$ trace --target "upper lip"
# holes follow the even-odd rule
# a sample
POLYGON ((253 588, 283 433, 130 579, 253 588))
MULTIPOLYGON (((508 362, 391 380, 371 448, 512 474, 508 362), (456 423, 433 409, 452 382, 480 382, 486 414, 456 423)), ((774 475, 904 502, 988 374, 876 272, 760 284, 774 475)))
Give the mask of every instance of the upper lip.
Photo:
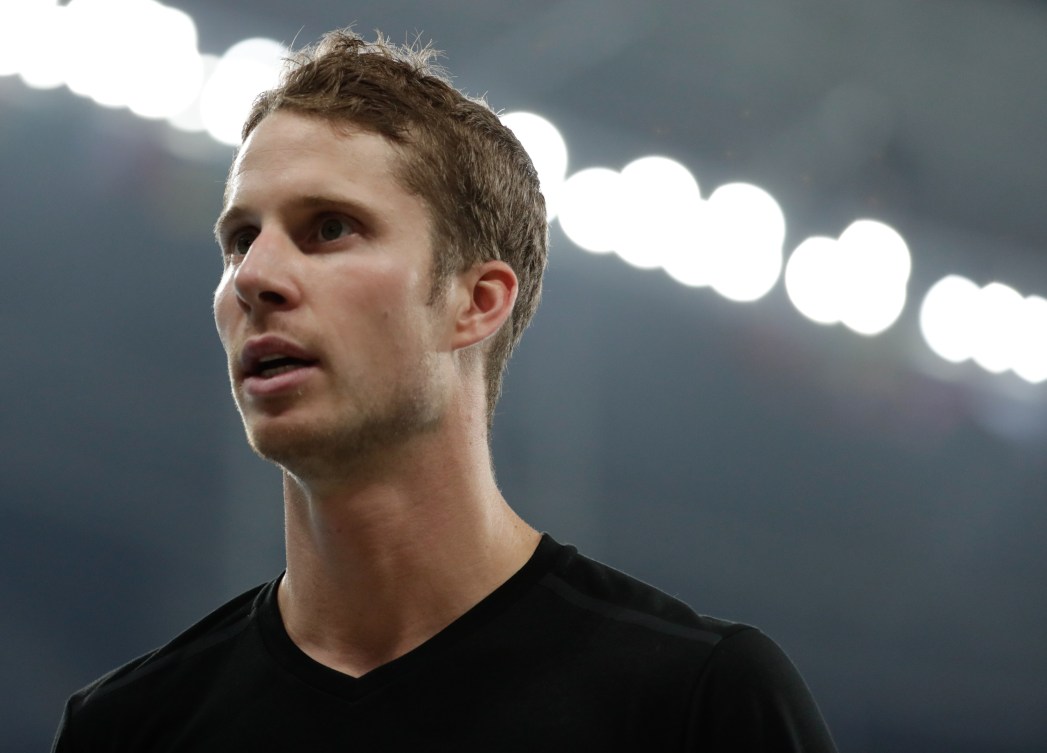
POLYGON ((266 335, 248 340, 244 345, 240 353, 238 364, 241 378, 252 376, 260 372, 262 360, 268 357, 277 356, 297 359, 311 364, 317 360, 315 356, 303 347, 281 337, 273 335, 266 335))

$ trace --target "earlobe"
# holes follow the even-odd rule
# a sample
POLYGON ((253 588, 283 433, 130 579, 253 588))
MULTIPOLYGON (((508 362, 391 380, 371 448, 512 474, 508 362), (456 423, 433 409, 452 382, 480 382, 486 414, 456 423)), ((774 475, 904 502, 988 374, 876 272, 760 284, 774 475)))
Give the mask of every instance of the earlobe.
POLYGON ((511 267, 503 261, 489 260, 473 267, 463 274, 460 280, 465 294, 457 311, 452 346, 455 350, 466 348, 481 342, 497 332, 511 315, 518 291, 517 277, 511 267))

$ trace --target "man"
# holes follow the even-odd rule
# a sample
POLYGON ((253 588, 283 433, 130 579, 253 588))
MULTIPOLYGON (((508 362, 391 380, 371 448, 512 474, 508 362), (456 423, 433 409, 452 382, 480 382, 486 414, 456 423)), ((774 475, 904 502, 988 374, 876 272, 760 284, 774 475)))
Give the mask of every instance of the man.
POLYGON ((546 256, 545 209, 535 173, 523 149, 486 106, 461 96, 429 66, 430 53, 363 41, 341 30, 298 56, 277 88, 259 98, 244 127, 244 140, 231 169, 216 232, 225 263, 213 306, 235 397, 251 447, 283 469, 286 522, 286 571, 278 579, 236 598, 165 646, 98 680, 69 699, 55 751, 515 751, 531 750, 728 751, 832 751, 832 742, 801 679, 777 646, 755 629, 698 616, 683 604, 537 533, 512 511, 495 485, 487 436, 505 362, 536 308, 546 256))

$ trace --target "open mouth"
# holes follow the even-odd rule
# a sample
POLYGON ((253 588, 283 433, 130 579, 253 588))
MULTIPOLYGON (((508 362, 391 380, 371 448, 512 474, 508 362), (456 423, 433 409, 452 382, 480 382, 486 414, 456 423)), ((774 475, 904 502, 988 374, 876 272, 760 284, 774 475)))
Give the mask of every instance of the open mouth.
POLYGON ((301 368, 313 365, 315 361, 280 355, 274 355, 261 358, 246 376, 268 379, 301 368))

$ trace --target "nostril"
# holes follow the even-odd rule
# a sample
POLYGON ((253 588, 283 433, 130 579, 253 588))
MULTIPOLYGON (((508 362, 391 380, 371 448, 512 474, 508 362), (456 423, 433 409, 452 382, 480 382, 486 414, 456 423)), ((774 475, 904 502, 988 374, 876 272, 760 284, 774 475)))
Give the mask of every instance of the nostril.
POLYGON ((282 305, 286 302, 286 298, 282 295, 273 291, 270 291, 262 291, 259 295, 260 300, 271 305, 282 305))

